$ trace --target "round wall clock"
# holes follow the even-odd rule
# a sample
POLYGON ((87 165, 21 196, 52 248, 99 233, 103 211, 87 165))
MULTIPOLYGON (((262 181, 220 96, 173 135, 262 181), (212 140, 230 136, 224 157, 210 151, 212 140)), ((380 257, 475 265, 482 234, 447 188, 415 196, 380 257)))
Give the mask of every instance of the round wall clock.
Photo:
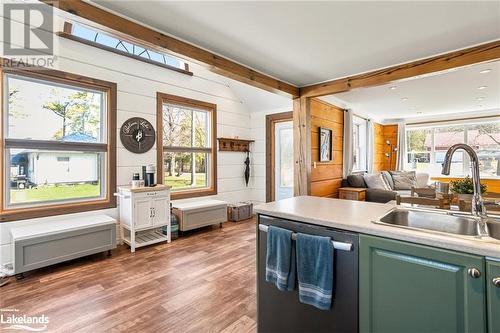
POLYGON ((145 119, 138 117, 133 117, 124 122, 120 130, 120 138, 122 143, 126 149, 134 153, 144 153, 148 151, 153 147, 155 140, 155 131, 153 127, 150 122, 145 119))

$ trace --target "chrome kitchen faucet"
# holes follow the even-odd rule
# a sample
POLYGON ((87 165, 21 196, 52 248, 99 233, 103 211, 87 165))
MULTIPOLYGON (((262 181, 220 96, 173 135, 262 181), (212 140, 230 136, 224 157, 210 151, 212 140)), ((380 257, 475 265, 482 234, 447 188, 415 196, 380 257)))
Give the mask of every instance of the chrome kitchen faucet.
POLYGON ((442 175, 449 175, 452 161, 452 157, 456 150, 462 149, 469 155, 471 163, 472 178, 473 184, 473 191, 474 193, 472 199, 471 211, 472 215, 478 219, 478 236, 489 236, 486 223, 487 216, 481 192, 479 164, 479 160, 477 155, 473 148, 466 144, 455 144, 447 150, 442 167, 442 175))

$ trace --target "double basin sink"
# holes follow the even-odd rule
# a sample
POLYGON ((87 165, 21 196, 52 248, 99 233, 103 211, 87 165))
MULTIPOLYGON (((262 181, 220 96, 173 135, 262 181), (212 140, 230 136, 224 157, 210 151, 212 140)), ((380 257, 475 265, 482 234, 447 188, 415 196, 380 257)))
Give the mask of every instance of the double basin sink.
MULTIPOLYGON (((446 211, 428 210, 396 207, 374 222, 375 223, 410 229, 433 232, 437 232, 443 234, 466 236, 475 237, 479 237, 478 221, 471 214, 446 211)), ((489 217, 486 222, 489 237, 496 239, 500 242, 500 219, 497 219, 489 217)))

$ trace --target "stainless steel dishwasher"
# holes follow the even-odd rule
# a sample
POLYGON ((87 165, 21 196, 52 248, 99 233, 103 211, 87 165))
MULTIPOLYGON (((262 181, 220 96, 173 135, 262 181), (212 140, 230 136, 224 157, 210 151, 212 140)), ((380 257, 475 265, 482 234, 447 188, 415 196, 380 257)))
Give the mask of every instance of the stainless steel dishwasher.
POLYGON ((263 215, 259 215, 257 229, 257 300, 258 332, 358 332, 358 235, 355 233, 299 222, 276 218, 263 215), (299 303, 298 287, 293 291, 280 291, 272 284, 265 281, 265 274, 267 231, 269 225, 275 226, 306 234, 326 236, 331 238, 336 248, 334 252, 334 270, 332 306, 329 311, 322 311, 310 305, 299 303))

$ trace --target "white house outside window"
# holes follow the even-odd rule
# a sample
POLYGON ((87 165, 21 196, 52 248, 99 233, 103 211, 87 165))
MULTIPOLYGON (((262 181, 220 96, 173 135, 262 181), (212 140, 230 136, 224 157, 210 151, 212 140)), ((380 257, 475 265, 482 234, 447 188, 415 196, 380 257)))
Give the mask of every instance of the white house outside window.
MULTIPOLYGON (((459 143, 466 143, 475 149, 480 161, 480 171, 482 177, 491 178, 500 177, 500 120, 489 120, 491 121, 473 122, 465 122, 453 124, 442 124, 408 127, 406 132, 407 148, 406 169, 427 172, 433 176, 437 176, 441 175, 441 169, 445 154, 448 148, 453 145, 459 143)), ((451 176, 461 176, 470 175, 470 163, 468 155, 459 150, 454 155, 452 161, 451 176)))
POLYGON ((109 94, 106 89, 93 89, 90 85, 73 84, 68 80, 43 75, 19 74, 14 71, 3 75, 3 85, 4 107, 3 117, 4 131, 4 150, 3 199, 2 206, 4 211, 20 209, 77 203, 111 201, 107 181, 108 159, 109 149, 107 124, 109 120, 107 114, 109 94))

